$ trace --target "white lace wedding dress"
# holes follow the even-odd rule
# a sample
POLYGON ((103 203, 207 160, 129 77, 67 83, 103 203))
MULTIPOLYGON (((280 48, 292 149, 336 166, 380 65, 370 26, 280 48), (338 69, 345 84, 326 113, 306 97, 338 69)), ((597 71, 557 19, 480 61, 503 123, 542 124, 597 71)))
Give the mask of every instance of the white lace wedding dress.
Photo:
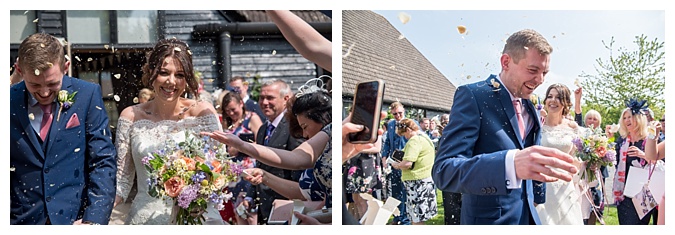
MULTIPOLYGON (((540 220, 543 225, 583 225, 584 213, 582 210, 582 198, 579 186, 579 179, 582 169, 579 169, 579 173, 574 175, 572 182, 567 182, 560 180, 550 183, 546 183, 546 200, 544 204, 539 204, 536 207, 540 220)), ((567 153, 573 153, 574 146, 572 140, 578 136, 582 128, 578 127, 574 129, 565 123, 554 127, 543 125, 541 143, 542 146, 555 148, 567 153)), ((580 167, 580 162, 576 161, 576 165, 580 167)))
MULTIPOLYGON (((198 117, 188 117, 179 121, 167 120, 156 122, 144 119, 133 122, 124 118, 119 118, 118 125, 116 145, 118 153, 117 189, 116 194, 126 200, 133 185, 135 175, 138 188, 138 192, 131 204, 125 224, 153 224, 166 225, 170 224, 173 201, 169 199, 165 200, 148 195, 148 176, 145 168, 141 161, 144 156, 153 151, 163 148, 167 139, 171 138, 178 142, 185 139, 184 131, 189 130, 197 132, 223 130, 215 114, 198 117)), ((205 224, 224 224, 221 215, 210 203, 207 208, 205 224)))

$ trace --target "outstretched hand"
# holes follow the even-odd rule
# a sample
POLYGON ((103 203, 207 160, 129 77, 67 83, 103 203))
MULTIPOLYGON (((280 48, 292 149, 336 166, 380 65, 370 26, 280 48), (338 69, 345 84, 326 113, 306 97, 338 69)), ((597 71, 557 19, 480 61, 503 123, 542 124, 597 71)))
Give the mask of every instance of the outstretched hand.
POLYGON ((199 134, 203 135, 208 136, 228 146, 230 146, 234 147, 238 149, 241 149, 241 147, 244 142, 237 136, 231 133, 227 133, 222 131, 215 131, 211 132, 202 132, 199 134))
POLYGON ((250 168, 252 169, 247 169, 243 170, 243 175, 244 175, 243 179, 249 182, 254 185, 257 185, 263 183, 264 172, 262 169, 256 168, 250 168))
POLYGON ((293 211, 294 215, 300 220, 300 225, 323 225, 318 220, 314 218, 303 214, 297 211, 293 211))
POLYGON ((522 150, 518 150, 515 154, 514 158, 514 162, 517 178, 522 179, 530 179, 542 182, 554 182, 559 179, 568 182, 572 180, 572 175, 577 173, 579 169, 572 163, 574 162, 572 156, 557 149, 540 146, 532 146, 522 150), (551 168, 556 168, 561 170, 555 170, 551 168))

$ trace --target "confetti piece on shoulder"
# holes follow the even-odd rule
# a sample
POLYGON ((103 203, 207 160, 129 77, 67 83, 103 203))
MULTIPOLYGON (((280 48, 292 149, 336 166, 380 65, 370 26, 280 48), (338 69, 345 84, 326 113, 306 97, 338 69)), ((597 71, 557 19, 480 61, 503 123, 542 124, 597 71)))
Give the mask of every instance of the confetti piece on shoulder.
POLYGON ((34 114, 33 113, 29 113, 28 116, 31 121, 35 119, 34 114))

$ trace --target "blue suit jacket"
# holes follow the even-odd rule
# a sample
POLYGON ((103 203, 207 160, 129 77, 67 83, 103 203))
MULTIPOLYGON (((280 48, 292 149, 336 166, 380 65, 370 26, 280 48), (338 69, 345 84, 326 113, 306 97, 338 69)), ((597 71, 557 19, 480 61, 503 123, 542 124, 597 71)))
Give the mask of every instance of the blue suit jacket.
POLYGON ((437 187, 443 191, 462 193, 461 224, 530 224, 530 218, 538 224, 538 218, 532 202, 542 203, 544 198, 544 184, 540 184, 533 190, 532 181, 524 179, 520 189, 507 189, 505 174, 505 157, 508 150, 525 148, 540 143, 540 126, 537 113, 529 100, 523 99, 523 103, 534 123, 525 140, 521 141, 520 135, 517 130, 517 120, 510 96, 502 84, 498 90, 490 84, 490 79, 495 78, 493 74, 487 80, 458 87, 450 114, 450 121, 444 129, 433 168, 432 177, 437 187))
POLYGON ((116 150, 111 139, 111 133, 108 127, 108 117, 102 99, 100 86, 64 75, 62 83, 62 90, 67 90, 70 95, 77 90, 73 104, 68 110, 62 110, 58 122, 57 117, 60 104, 57 104, 52 125, 46 141, 46 149, 43 150, 38 134, 31 126, 27 111, 27 104, 30 96, 24 81, 10 87, 10 167, 14 170, 10 171, 10 224, 45 224, 48 217, 52 224, 71 224, 78 219, 103 224, 108 224, 115 196, 116 172, 116 150), (81 125, 66 129, 66 124, 75 112, 81 125))

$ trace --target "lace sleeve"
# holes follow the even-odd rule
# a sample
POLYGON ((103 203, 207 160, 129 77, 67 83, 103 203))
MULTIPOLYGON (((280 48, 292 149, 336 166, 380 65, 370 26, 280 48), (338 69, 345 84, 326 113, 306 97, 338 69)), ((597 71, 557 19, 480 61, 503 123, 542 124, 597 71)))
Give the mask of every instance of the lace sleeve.
POLYGON ((187 124, 192 126, 189 128, 191 129, 197 133, 202 132, 210 132, 218 130, 218 131, 222 131, 223 129, 221 124, 216 114, 211 114, 202 116, 195 118, 195 123, 191 124, 187 124))
POLYGON ((116 194, 126 200, 132 188, 135 177, 135 168, 130 148, 130 129, 132 122, 124 118, 119 118, 116 137, 116 143, 115 143, 118 155, 117 160, 117 164, 118 168, 116 176, 117 181, 116 194))

